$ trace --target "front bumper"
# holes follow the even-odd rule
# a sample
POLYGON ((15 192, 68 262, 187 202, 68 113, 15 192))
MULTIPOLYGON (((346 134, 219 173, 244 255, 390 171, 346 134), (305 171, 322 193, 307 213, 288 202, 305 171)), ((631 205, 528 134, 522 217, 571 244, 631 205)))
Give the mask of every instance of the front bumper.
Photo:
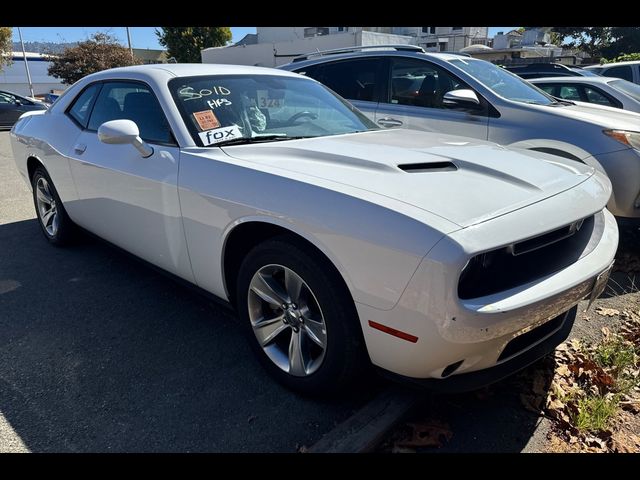
POLYGON ((492 384, 518 372, 550 353, 569 336, 577 313, 577 305, 557 318, 560 324, 551 333, 520 354, 489 368, 459 375, 453 375, 444 379, 429 378, 425 379, 418 379, 399 375, 383 370, 382 374, 397 381, 444 393, 457 393, 471 391, 492 384))
POLYGON ((501 356, 511 341, 570 310, 581 300, 590 296, 598 275, 607 270, 613 261, 618 241, 618 233, 615 219, 607 210, 597 214, 602 216, 602 228, 597 234, 597 244, 589 253, 565 268, 526 284, 488 296, 466 300, 458 299, 457 292, 458 276, 470 254, 463 246, 493 236, 494 241, 501 222, 508 228, 514 224, 507 216, 453 233, 434 247, 421 263, 395 307, 386 311, 375 309, 363 304, 356 304, 372 364, 393 373, 416 379, 442 379, 491 368, 515 360, 537 344, 530 344, 508 357, 501 356), (414 344, 370 327, 368 319, 419 338, 414 344))

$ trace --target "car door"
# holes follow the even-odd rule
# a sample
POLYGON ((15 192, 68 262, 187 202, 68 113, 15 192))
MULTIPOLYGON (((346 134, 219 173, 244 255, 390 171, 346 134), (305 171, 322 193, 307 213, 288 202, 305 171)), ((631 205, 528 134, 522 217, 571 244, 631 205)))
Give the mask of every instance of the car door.
POLYGON ((26 110, 19 102, 15 96, 7 92, 0 92, 0 126, 6 127, 8 126, 12 126, 26 110))
POLYGON ((375 122, 384 127, 399 126, 414 129, 447 133, 486 139, 488 134, 488 107, 485 100, 481 98, 481 105, 472 107, 451 107, 443 102, 443 95, 451 90, 471 88, 460 79, 443 68, 425 60, 406 57, 389 57, 387 91, 386 96, 381 99, 376 112, 375 122))
POLYGON ((382 66, 379 57, 365 57, 367 58, 349 59, 308 66, 295 70, 297 72, 319 81, 350 102, 370 118, 374 120, 379 97, 384 88, 382 81, 382 66))
POLYGON ((77 222, 97 235, 166 270, 188 280, 193 281, 186 248, 177 190, 177 181, 180 152, 161 107, 151 88, 142 82, 132 81, 105 81, 101 85, 87 124, 70 150, 70 164, 79 199, 73 209, 77 222), (96 132, 103 123, 114 119, 127 119, 135 122, 139 129, 141 138, 153 148, 153 154, 145 159, 131 144, 118 145, 101 143, 96 132))
POLYGON ((632 65, 619 65, 608 68, 602 70, 601 74, 602 76, 619 78, 634 82, 634 74, 633 70, 632 65))

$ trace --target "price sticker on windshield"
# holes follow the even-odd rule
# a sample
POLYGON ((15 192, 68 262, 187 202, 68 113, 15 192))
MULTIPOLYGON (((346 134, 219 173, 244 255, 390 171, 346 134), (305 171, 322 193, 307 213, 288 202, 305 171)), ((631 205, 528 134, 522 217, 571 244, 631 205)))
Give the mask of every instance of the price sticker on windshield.
POLYGON ((200 129, 200 130, 204 131, 214 129, 220 127, 220 123, 212 110, 206 110, 204 111, 194 112, 193 115, 200 129))
POLYGON ((273 96, 271 96, 269 90, 257 90, 257 99, 258 107, 262 109, 269 109, 280 108, 284 106, 284 98, 276 98, 273 96))

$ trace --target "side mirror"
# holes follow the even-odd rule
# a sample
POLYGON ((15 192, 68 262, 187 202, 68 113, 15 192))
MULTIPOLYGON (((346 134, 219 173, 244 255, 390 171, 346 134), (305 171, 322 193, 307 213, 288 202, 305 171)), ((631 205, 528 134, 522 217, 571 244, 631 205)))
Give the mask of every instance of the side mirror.
POLYGON ((480 105, 480 102, 476 94, 473 90, 469 89, 459 89, 450 91, 444 94, 443 99, 443 104, 450 106, 471 107, 480 105))
POLYGON ((113 120, 103 123, 98 129, 98 137, 100 141, 106 144, 130 144, 138 150, 143 158, 147 158, 153 154, 153 148, 140 138, 138 126, 131 120, 120 119, 118 120, 113 120))
POLYGON ((23 104, 21 100, 17 98, 15 100, 15 105, 20 106, 23 104))

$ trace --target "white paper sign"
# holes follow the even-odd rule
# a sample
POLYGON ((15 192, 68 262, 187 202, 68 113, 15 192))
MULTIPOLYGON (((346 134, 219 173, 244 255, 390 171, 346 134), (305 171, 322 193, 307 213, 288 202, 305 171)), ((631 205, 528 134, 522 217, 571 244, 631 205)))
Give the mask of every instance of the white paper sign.
POLYGON ((238 126, 236 125, 231 125, 231 126, 214 129, 203 132, 199 132, 199 135, 204 145, 207 146, 215 144, 224 141, 242 137, 243 136, 238 126))

